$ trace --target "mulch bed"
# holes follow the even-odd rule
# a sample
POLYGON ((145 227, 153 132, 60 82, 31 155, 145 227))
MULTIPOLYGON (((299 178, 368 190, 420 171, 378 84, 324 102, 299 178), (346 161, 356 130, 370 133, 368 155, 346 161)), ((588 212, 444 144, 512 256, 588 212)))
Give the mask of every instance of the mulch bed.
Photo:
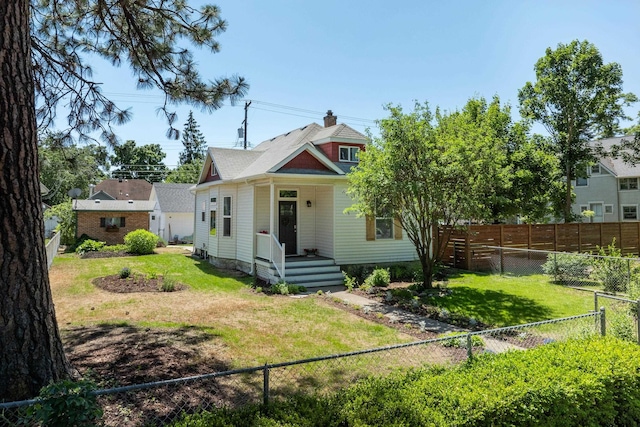
MULTIPOLYGON (((133 274, 127 278, 120 278, 120 275, 112 275, 103 277, 95 278, 92 282, 95 286, 108 292, 121 293, 146 292, 162 292, 161 288, 163 283, 163 276, 160 275, 153 278, 140 274, 133 274)), ((179 291, 187 288, 184 284, 176 283, 174 287, 174 291, 179 291)))

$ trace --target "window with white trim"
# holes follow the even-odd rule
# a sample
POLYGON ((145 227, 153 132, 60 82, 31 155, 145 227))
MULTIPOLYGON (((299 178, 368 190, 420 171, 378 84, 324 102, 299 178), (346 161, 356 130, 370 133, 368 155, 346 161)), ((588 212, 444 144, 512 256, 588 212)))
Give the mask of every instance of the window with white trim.
POLYGON ((619 181, 619 189, 622 190, 638 190, 638 179, 636 178, 620 178, 619 181))
POLYGON ((359 147, 349 146, 339 146, 339 158, 340 162, 358 162, 359 160, 358 158, 360 149, 359 147))
POLYGON ((231 237, 232 203, 232 196, 224 196, 223 199, 223 236, 227 237, 231 237))
POLYGON ((622 208, 623 216, 623 220, 636 220, 638 219, 637 210, 637 205, 623 205, 622 208))
POLYGON ((613 214, 613 205, 609 205, 611 204, 607 205, 604 205, 604 213, 607 214, 613 214))
POLYGON ((602 173, 601 172, 600 165, 598 164, 596 164, 591 166, 591 174, 593 175, 602 173))
POLYGON ((587 178, 579 177, 577 177, 576 180, 576 187, 581 186, 586 186, 588 185, 588 181, 587 178))
POLYGON ((213 210, 211 210, 210 213, 210 235, 212 236, 216 236, 216 231, 217 233, 216 226, 216 217, 217 211, 213 210))

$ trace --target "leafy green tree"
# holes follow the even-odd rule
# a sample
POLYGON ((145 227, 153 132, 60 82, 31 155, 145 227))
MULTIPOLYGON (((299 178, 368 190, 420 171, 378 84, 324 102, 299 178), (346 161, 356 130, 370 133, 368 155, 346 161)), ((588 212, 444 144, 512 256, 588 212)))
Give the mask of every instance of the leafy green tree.
POLYGON ((3 320, 0 336, 0 400, 15 400, 35 396, 43 385, 69 377, 72 371, 61 342, 48 279, 39 178, 38 130, 49 128, 56 116, 56 107, 62 99, 67 109, 65 135, 87 140, 97 131, 104 141, 113 144, 117 141, 113 127, 128 120, 131 112, 117 106, 103 94, 99 80, 93 78, 90 63, 95 56, 109 61, 115 66, 128 65, 140 89, 156 88, 166 95, 160 109, 169 123, 168 135, 176 139, 175 115, 170 106, 187 102, 207 111, 217 110, 226 101, 243 97, 248 87, 243 78, 236 76, 203 81, 192 58, 191 47, 203 47, 214 53, 220 49, 215 38, 227 28, 216 6, 204 5, 197 10, 186 1, 142 0, 14 0, 0 2, 0 140, 0 261, 0 316, 3 320))
MULTIPOLYGON (((566 45, 560 43, 555 50, 548 48, 544 56, 535 63, 536 83, 529 82, 519 91, 520 111, 522 116, 542 123, 551 136, 550 149, 559 157, 564 177, 564 201, 561 215, 567 223, 574 219, 571 209, 573 199, 571 183, 588 165, 597 161, 597 157, 605 154, 602 149, 595 149, 588 144, 596 137, 606 137, 613 136, 620 131, 619 126, 620 120, 628 119, 623 108, 638 100, 635 95, 623 92, 622 69, 618 63, 604 63, 601 54, 595 46, 587 41, 576 40, 566 45)), ((619 155, 618 151, 613 149, 612 155, 619 155)))
POLYGON ((74 188, 82 189, 84 194, 78 198, 88 197, 88 188, 90 184, 96 184, 107 177, 103 169, 108 168, 106 147, 93 144, 88 144, 81 147, 71 141, 59 140, 55 134, 48 134, 39 145, 40 181, 49 189, 49 193, 42 198, 50 205, 55 205, 62 203, 68 199, 68 191, 74 188))
POLYGON ((171 183, 191 183, 196 184, 200 176, 201 171, 204 161, 202 160, 196 160, 193 162, 179 165, 176 169, 169 171, 169 172, 164 182, 171 183))
POLYGON ((195 162, 204 160, 206 148, 206 142, 204 136, 199 129, 199 126, 193 116, 193 112, 190 111, 182 133, 182 142, 185 148, 179 155, 179 164, 182 165, 190 164, 195 162))
POLYGON ((114 178, 135 179, 144 179, 152 183, 163 181, 166 175, 168 170, 163 161, 166 156, 159 144, 149 144, 141 146, 137 146, 134 140, 128 140, 123 144, 119 144, 114 147, 114 154, 111 158, 111 164, 117 168, 110 173, 114 178))
POLYGON ((375 138, 360 155, 360 163, 348 174, 349 182, 348 194, 355 200, 351 209, 365 215, 393 217, 398 221, 415 247, 424 275, 424 288, 431 288, 435 264, 441 257, 448 238, 446 234, 438 246, 434 245, 438 225, 453 227, 470 218, 487 217, 490 209, 486 197, 494 189, 505 184, 501 169, 506 158, 500 144, 496 144, 497 134, 493 123, 501 110, 495 102, 488 106, 484 100, 471 99, 461 111, 443 113, 438 110, 433 115, 427 104, 416 104, 412 112, 405 114, 400 106, 386 106, 390 116, 379 121, 380 136, 375 138))
POLYGON ((73 201, 68 196, 65 201, 51 207, 45 211, 44 218, 47 219, 54 217, 54 216, 58 218, 58 225, 56 228, 61 234, 61 244, 70 245, 75 242, 76 222, 76 215, 72 208, 73 201))

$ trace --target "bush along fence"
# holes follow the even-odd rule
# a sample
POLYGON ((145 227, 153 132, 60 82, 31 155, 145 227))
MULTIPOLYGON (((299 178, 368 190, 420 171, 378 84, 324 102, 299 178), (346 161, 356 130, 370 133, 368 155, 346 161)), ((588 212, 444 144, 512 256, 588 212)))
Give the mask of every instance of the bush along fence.
POLYGON ((499 353, 516 350, 525 350, 556 341, 608 334, 608 312, 603 308, 587 314, 515 326, 482 331, 458 333, 433 339, 290 362, 277 363, 198 376, 97 390, 78 387, 72 384, 54 392, 45 393, 38 399, 18 402, 0 403, 0 425, 55 425, 55 417, 62 411, 67 422, 76 416, 90 420, 86 425, 99 422, 107 426, 141 426, 169 424, 184 414, 195 413, 222 407, 236 408, 251 404, 264 404, 274 401, 281 401, 299 393, 328 395, 348 386, 360 379, 371 377, 383 377, 402 370, 427 366, 451 366, 482 353, 499 353))

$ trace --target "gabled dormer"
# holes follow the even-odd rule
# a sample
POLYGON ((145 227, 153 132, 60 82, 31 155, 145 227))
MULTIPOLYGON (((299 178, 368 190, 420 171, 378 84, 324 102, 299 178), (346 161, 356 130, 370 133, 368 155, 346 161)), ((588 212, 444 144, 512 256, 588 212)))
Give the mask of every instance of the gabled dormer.
POLYGON ((317 133, 313 138, 311 142, 323 151, 326 156, 333 162, 338 163, 342 166, 350 167, 358 163, 359 152, 365 150, 367 140, 366 136, 358 132, 344 124, 337 124, 337 116, 334 116, 330 109, 324 119, 324 129, 317 133))

